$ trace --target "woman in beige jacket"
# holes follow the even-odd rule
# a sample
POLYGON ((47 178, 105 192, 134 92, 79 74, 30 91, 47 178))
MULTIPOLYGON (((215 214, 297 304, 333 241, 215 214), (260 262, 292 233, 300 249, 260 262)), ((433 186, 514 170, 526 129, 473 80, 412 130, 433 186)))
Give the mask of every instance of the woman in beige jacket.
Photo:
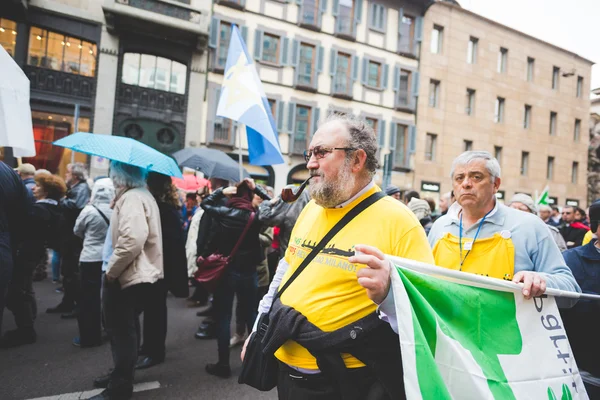
POLYGON ((113 253, 108 263, 103 288, 102 302, 106 328, 111 340, 114 368, 110 375, 99 378, 94 382, 97 387, 108 388, 92 399, 98 400, 118 398, 127 399, 132 396, 134 368, 138 355, 138 342, 139 322, 136 310, 144 309, 153 296, 158 296, 152 284, 163 277, 163 257, 161 225, 159 211, 156 201, 146 188, 146 171, 137 167, 112 161, 110 175, 116 190, 110 233, 112 235, 113 253))

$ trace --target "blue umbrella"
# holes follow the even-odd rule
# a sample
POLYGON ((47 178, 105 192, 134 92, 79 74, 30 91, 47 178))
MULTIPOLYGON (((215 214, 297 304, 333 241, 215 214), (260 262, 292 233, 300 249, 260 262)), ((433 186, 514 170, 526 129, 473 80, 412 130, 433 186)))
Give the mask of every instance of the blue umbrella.
POLYGON ((83 153, 103 157, 112 160, 135 166, 166 175, 182 178, 182 173, 174 160, 170 157, 134 139, 118 136, 78 132, 53 142, 54 145, 71 149, 71 150, 83 153))

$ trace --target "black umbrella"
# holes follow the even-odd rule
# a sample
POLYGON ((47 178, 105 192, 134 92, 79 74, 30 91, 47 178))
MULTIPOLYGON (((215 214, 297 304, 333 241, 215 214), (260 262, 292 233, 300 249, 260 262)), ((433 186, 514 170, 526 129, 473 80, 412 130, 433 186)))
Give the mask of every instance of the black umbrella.
MULTIPOLYGON (((176 152, 172 155, 180 167, 185 167, 200 171, 208 178, 218 178, 236 182, 240 180, 239 173, 239 164, 222 151, 214 149, 204 148, 186 148, 176 152)), ((244 178, 250 176, 247 171, 243 169, 244 178)))

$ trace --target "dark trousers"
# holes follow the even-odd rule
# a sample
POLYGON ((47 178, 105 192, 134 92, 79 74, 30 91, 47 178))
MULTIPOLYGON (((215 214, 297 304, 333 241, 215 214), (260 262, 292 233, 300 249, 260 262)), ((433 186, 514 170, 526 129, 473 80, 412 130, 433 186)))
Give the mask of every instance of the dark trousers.
POLYGON ((5 283, 0 281, 0 335, 3 333, 2 328, 3 315, 5 304, 5 300, 7 292, 8 287, 5 283))
POLYGON ((80 309, 78 315, 78 323, 81 346, 92 346, 101 344, 101 308, 102 262, 80 262, 80 269, 81 286, 80 309))
POLYGON ((80 288, 79 265, 79 260, 81 249, 80 247, 72 246, 66 251, 61 251, 61 273, 63 277, 63 284, 64 292, 62 302, 64 305, 70 308, 74 308, 80 300, 80 288))
MULTIPOLYGON (((281 362, 280 365, 277 388, 279 400, 342 400, 339 388, 337 384, 329 379, 321 373, 313 375, 309 374, 304 374, 294 370, 281 362)), ((349 378, 358 386, 359 391, 354 398, 364 400, 391 400, 389 397, 379 385, 374 385, 376 381, 375 377, 367 367, 362 368, 348 369, 349 378)))
POLYGON ((218 349, 219 364, 224 365, 229 365, 229 361, 230 349, 229 348, 234 296, 237 296, 238 302, 242 305, 243 313, 243 317, 249 332, 251 332, 256 316, 256 307, 255 307, 257 291, 257 274, 255 273, 249 275, 241 274, 231 271, 226 271, 214 294, 214 314, 216 321, 216 329, 218 349))
POLYGON ((167 293, 166 282, 162 279, 152 285, 152 294, 146 304, 146 308, 143 309, 143 344, 141 348, 141 354, 157 360, 164 360, 165 356, 165 344, 167 332, 167 302, 166 304, 167 293))
POLYGON ((33 272, 37 264, 37 260, 24 260, 18 262, 13 269, 12 278, 8 288, 8 293, 6 301, 6 305, 12 312, 14 316, 16 325, 20 329, 33 329, 34 321, 37 314, 37 307, 33 285, 33 272))
POLYGON ((138 357, 139 335, 139 311, 145 308, 148 301, 152 295, 152 283, 141 283, 121 289, 118 279, 110 283, 105 279, 103 284, 102 303, 106 329, 110 338, 114 367, 110 378, 109 389, 116 392, 129 392, 133 389, 134 368, 138 357))

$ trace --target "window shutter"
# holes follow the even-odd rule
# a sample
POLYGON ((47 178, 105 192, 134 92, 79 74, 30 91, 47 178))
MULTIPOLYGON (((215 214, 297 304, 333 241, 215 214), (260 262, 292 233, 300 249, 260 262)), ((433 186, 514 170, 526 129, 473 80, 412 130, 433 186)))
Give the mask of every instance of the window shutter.
POLYGON ((211 90, 211 94, 214 96, 210 104, 210 109, 208 113, 207 124, 207 133, 206 142, 209 143, 214 141, 214 133, 216 117, 216 112, 220 95, 220 88, 217 87, 211 90))
POLYGON ((330 74, 332 77, 335 76, 336 72, 337 65, 337 50, 333 49, 331 49, 330 52, 330 74))
POLYGON ((399 11, 398 26, 398 30, 399 36, 401 32, 401 28, 403 23, 403 8, 400 8, 399 11))
POLYGON ((296 104, 292 102, 288 103, 288 113, 287 118, 288 116, 287 125, 287 131, 288 133, 293 135, 295 126, 295 124, 296 104))
POLYGON ((292 52, 291 57, 293 67, 298 65, 300 48, 298 40, 294 39, 293 40, 292 52))
POLYGON ((387 89, 388 88, 389 74, 389 66, 388 64, 384 64, 383 69, 383 81, 381 85, 381 86, 383 89, 387 89))
POLYGON ((322 46, 318 46, 318 50, 317 67, 317 72, 320 73, 321 73, 323 69, 324 57, 324 49, 322 46))
POLYGON ((320 27, 322 23, 322 18, 323 14, 327 11, 327 7, 328 5, 327 0, 320 0, 319 8, 318 21, 318 26, 320 27))
POLYGON ((411 74, 411 88, 412 96, 417 97, 418 97, 419 87, 419 72, 415 71, 414 70, 411 74))
POLYGON ((339 0, 333 0, 332 15, 334 16, 338 16, 339 12, 339 0))
POLYGON ((319 124, 320 112, 320 108, 316 107, 313 107, 312 124, 312 133, 308 134, 311 136, 309 137, 312 137, 318 128, 319 124))
POLYGON ((354 55, 352 57, 352 69, 351 73, 353 81, 355 81, 358 79, 359 63, 359 57, 358 57, 354 55))
POLYGON ((240 129, 239 123, 236 121, 231 121, 232 125, 231 134, 229 137, 229 140, 228 145, 233 146, 235 145, 237 137, 240 133, 239 131, 240 129))
POLYGON ((417 17, 415 23, 415 40, 413 52, 416 54, 417 52, 417 47, 422 40, 423 21, 423 17, 417 17))
POLYGON ((277 125, 277 129, 279 133, 285 132, 284 131, 284 120, 285 102, 278 100, 277 99, 276 106, 276 111, 277 115, 276 117, 277 125))
POLYGON ((399 92, 400 76, 400 69, 397 65, 394 69, 394 83, 393 90, 397 92, 398 90, 399 92))
POLYGON ((367 72, 368 64, 368 60, 365 56, 365 58, 363 58, 362 73, 362 84, 365 85, 366 85, 367 81, 367 72))
POLYGON ((376 27, 377 16, 376 16, 378 8, 377 9, 377 4, 373 3, 369 3, 368 20, 368 28, 372 28, 376 27))
POLYGON ((254 58, 259 61, 262 57, 263 43, 263 33, 262 31, 257 29, 255 32, 254 53, 254 58))
POLYGON ((378 131, 379 129, 378 136, 379 148, 383 148, 385 145, 386 121, 382 120, 379 120, 378 125, 378 131))
POLYGON ((393 122, 391 124, 391 131, 390 146, 390 150, 395 151, 396 151, 397 139, 397 123, 393 122))
POLYGON ((363 1, 361 0, 354 0, 356 9, 355 10, 355 20, 359 23, 361 23, 362 19, 362 15, 363 1))
MULTIPOLYGON (((416 151, 416 126, 412 125, 409 128, 409 138, 410 136, 409 143, 409 150, 410 154, 414 154, 416 151)), ((408 165, 408 157, 404 160, 406 160, 406 164, 408 165)))
POLYGON ((241 35, 245 43, 247 42, 248 28, 247 26, 242 26, 241 29, 241 35))
POLYGON ((220 21, 219 19, 213 17, 211 21, 210 33, 209 42, 208 46, 212 48, 216 48, 218 43, 218 37, 220 21))
POLYGON ((285 66, 289 65, 289 38, 285 37, 283 39, 282 53, 281 60, 282 65, 285 66))

